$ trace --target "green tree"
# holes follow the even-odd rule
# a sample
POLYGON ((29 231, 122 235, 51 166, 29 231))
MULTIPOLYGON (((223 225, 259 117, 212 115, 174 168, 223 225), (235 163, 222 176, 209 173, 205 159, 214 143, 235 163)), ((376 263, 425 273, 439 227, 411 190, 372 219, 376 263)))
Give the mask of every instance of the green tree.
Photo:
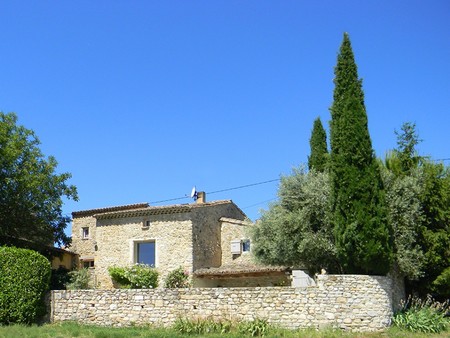
POLYGON ((314 122, 310 140, 310 155, 308 158, 308 166, 309 170, 314 169, 322 173, 326 168, 328 152, 327 146, 326 133, 319 117, 314 122))
POLYGON ((282 177, 278 192, 279 201, 271 205, 268 211, 263 213, 260 221, 253 227, 251 235, 255 257, 260 261, 267 264, 277 265, 300 266, 308 268, 312 272, 318 272, 322 267, 332 272, 339 271, 339 265, 337 261, 337 253, 334 245, 330 219, 331 215, 329 175, 325 172, 321 173, 314 170, 307 172, 301 167, 293 170, 291 175, 282 177))
POLYGON ((55 174, 57 163, 54 157, 45 158, 39 147, 40 142, 33 131, 17 124, 17 116, 13 113, 7 114, 0 112, 0 244, 14 244, 18 246, 26 246, 38 249, 42 249, 54 243, 66 245, 70 243, 70 238, 63 232, 71 218, 62 215, 62 197, 71 198, 77 201, 77 194, 75 186, 66 184, 71 177, 69 173, 55 174))
POLYGON ((358 76, 357 67, 348 34, 344 34, 335 70, 333 103, 331 109, 330 135, 331 149, 331 169, 333 206, 336 244, 345 273, 360 273, 383 274, 387 273, 391 267, 392 257, 391 230, 386 221, 386 210, 384 204, 383 186, 377 162, 374 155, 368 128, 368 121, 364 101, 364 94, 362 88, 362 81, 358 76))
POLYGON ((416 280, 424 274, 425 257, 422 249, 418 241, 418 236, 423 218, 422 205, 419 197, 422 189, 421 181, 422 175, 420 168, 411 171, 410 176, 397 176, 386 168, 382 166, 382 175, 386 192, 386 204, 388 212, 388 221, 393 230, 394 248, 394 261, 395 267, 401 275, 406 277, 410 280, 416 280))
POLYGON ((411 291, 424 295, 431 293, 435 293, 443 297, 449 297, 450 263, 450 169, 441 163, 435 163, 417 153, 416 147, 420 140, 414 123, 404 123, 400 132, 396 132, 397 138, 397 148, 390 152, 385 160, 386 168, 383 174, 387 192, 387 202, 389 209, 389 220, 394 230, 394 237, 396 261, 402 273, 408 278, 411 291))
POLYGON ((423 159, 417 152, 416 147, 421 141, 416 131, 416 124, 409 122, 402 124, 401 131, 395 131, 397 138, 397 148, 388 154, 385 160, 386 167, 396 176, 400 176, 411 175, 413 170, 415 170, 423 159))
POLYGON ((437 293, 445 297, 450 297, 449 287, 441 282, 449 279, 446 271, 450 266, 450 168, 446 167, 441 163, 434 163, 428 160, 424 160, 422 165, 423 175, 423 188, 419 197, 421 201, 423 210, 424 218, 419 234, 419 242, 425 255, 425 274, 417 283, 413 283, 413 287, 422 293, 437 293))

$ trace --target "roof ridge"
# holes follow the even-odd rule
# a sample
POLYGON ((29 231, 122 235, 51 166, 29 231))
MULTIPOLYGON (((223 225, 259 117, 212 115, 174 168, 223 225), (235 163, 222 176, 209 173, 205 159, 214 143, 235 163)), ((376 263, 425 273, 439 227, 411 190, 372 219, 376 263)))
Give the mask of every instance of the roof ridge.
POLYGON ((109 212, 122 211, 136 209, 140 209, 144 208, 149 207, 149 203, 145 202, 141 203, 139 203, 122 205, 109 207, 97 208, 78 211, 76 211, 72 212, 72 217, 80 217, 91 216, 98 213, 105 213, 109 212))

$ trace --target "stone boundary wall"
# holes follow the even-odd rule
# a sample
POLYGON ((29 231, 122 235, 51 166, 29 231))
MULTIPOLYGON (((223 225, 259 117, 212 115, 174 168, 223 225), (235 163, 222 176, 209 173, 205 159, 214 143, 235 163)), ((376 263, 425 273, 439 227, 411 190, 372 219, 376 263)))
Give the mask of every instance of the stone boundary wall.
POLYGON ((289 287, 223 288, 166 289, 128 290, 123 289, 103 290, 51 291, 50 300, 51 309, 50 322, 75 321, 87 324, 110 326, 150 325, 159 326, 170 326, 179 318, 211 318, 215 320, 228 319, 239 321, 250 321, 257 318, 266 319, 269 323, 291 329, 311 327, 320 328, 330 326, 353 331, 379 331, 390 325, 392 313, 393 283, 389 277, 360 275, 318 275, 317 286, 297 288, 289 287))

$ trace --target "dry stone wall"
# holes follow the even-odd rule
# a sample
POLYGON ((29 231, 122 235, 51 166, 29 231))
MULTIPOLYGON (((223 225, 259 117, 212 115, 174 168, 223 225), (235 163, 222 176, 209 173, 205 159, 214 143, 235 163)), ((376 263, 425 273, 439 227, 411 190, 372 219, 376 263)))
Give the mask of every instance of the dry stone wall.
POLYGON ((249 288, 195 288, 191 289, 109 290, 51 291, 51 322, 74 321, 90 324, 114 326, 146 325, 171 326, 177 318, 211 318, 216 320, 229 319, 238 321, 260 319, 266 319, 272 324, 293 329, 311 327, 318 328, 330 326, 353 331, 374 331, 383 329, 389 325, 392 314, 392 296, 393 288, 392 281, 389 277, 358 275, 319 275, 317 281, 317 286, 300 288, 284 287, 249 288))

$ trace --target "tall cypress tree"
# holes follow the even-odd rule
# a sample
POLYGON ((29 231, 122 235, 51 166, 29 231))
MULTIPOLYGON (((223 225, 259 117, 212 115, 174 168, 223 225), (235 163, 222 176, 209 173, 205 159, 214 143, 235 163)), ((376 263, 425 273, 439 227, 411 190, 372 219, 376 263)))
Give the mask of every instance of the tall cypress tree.
POLYGON ((328 151, 327 148, 326 133, 319 117, 314 122, 310 140, 310 155, 308 158, 308 166, 310 170, 315 169, 316 171, 323 172, 326 167, 328 151))
POLYGON ((362 80, 358 78, 357 67, 348 34, 345 32, 335 68, 334 88, 334 99, 331 109, 330 135, 331 151, 331 168, 334 224, 336 245, 343 270, 347 273, 359 273, 384 274, 389 271, 392 259, 391 231, 386 221, 386 210, 384 206, 383 186, 377 162, 374 154, 368 129, 368 121, 366 112, 362 87, 362 80))

